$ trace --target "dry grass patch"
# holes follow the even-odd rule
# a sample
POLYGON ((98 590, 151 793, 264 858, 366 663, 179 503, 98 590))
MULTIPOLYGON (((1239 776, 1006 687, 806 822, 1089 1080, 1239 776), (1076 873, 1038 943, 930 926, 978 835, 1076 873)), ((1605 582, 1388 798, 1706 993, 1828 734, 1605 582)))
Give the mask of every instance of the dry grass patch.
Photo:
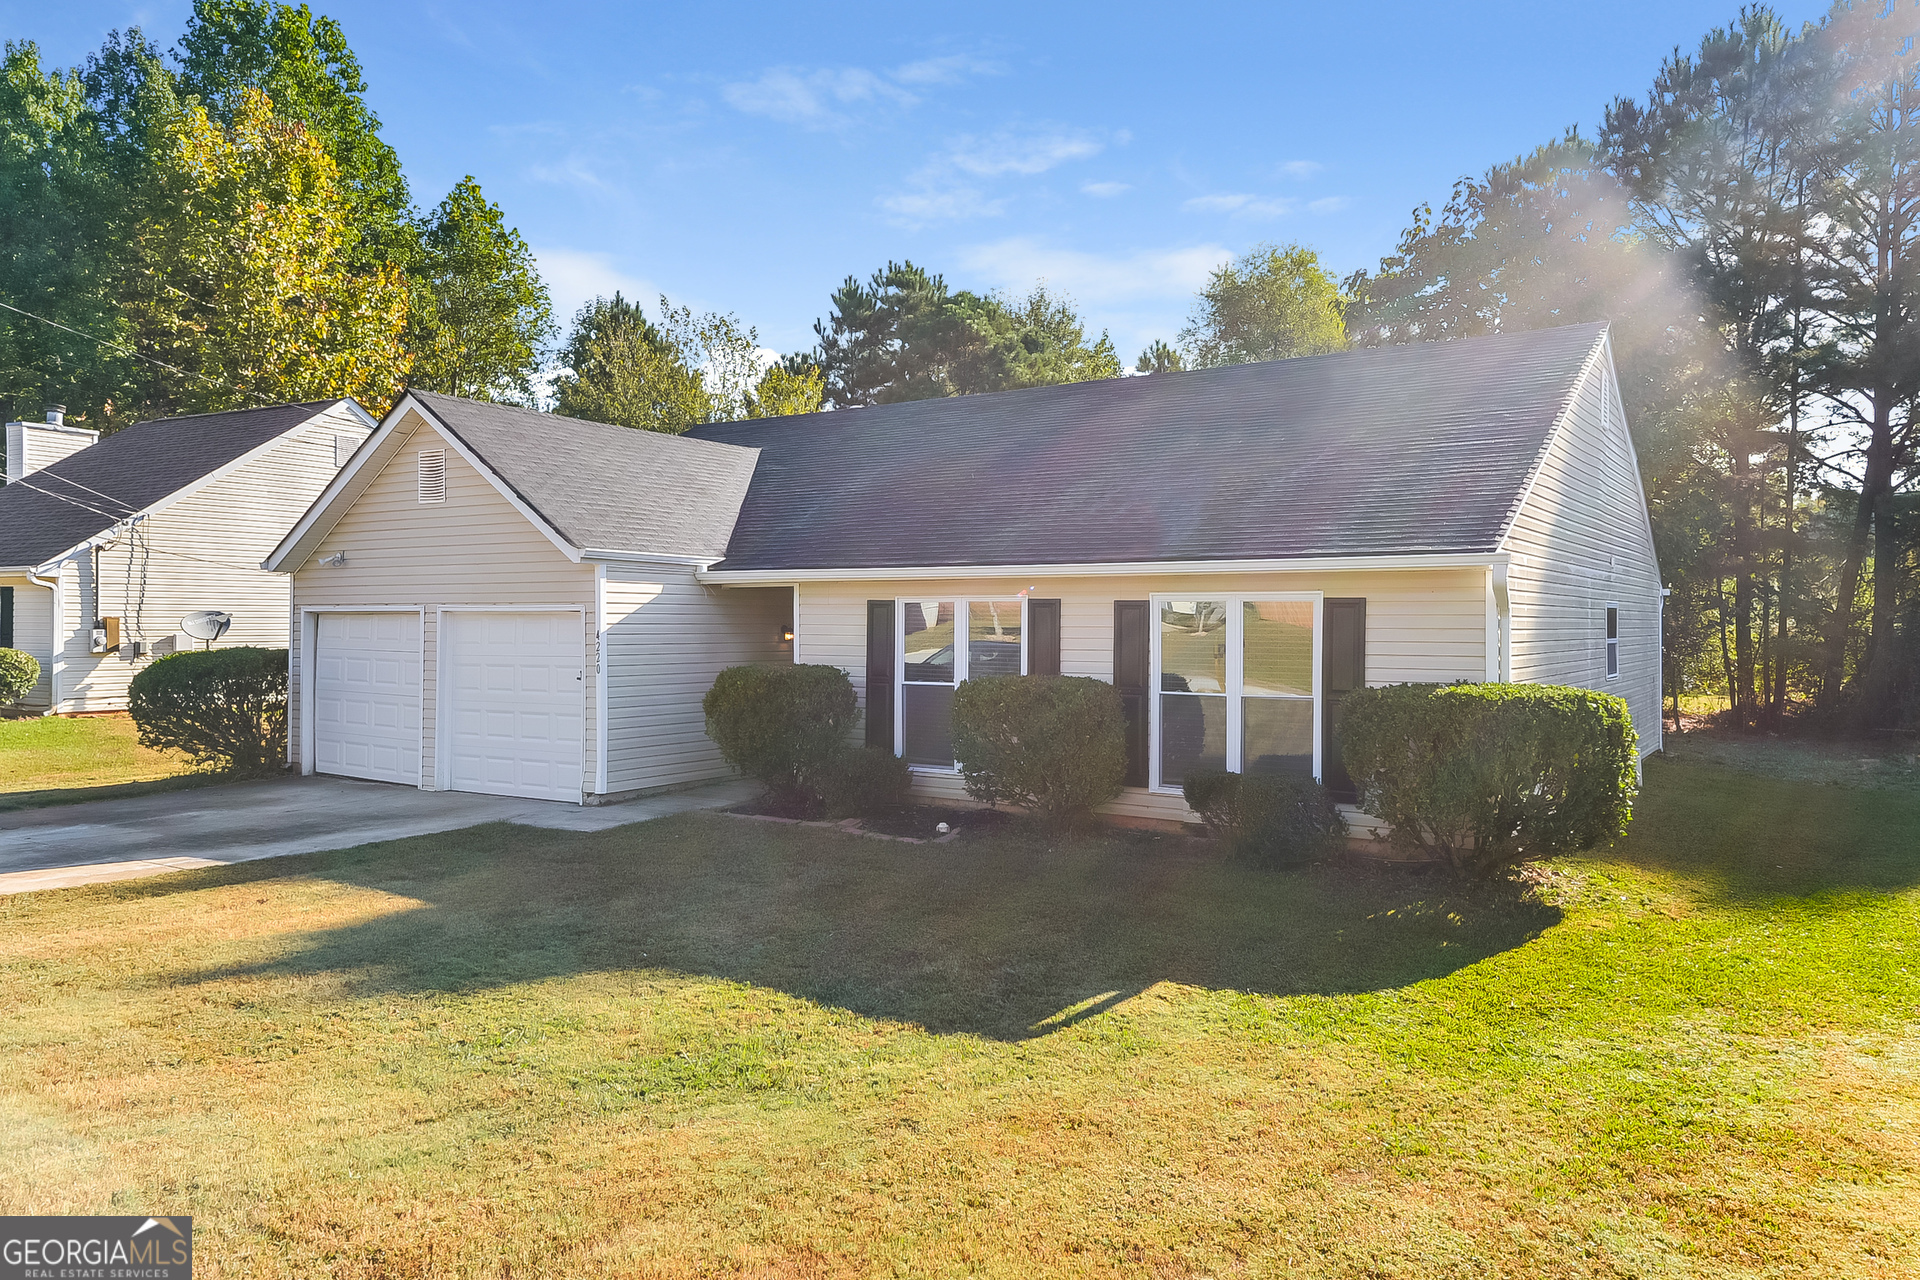
POLYGON ((1024 830, 948 846, 907 846, 696 813, 587 837, 508 826, 82 890, 14 897, 0 910, 0 1200, 18 1211, 193 1212, 208 1276, 1030 1275, 1603 1276, 1885 1275, 1920 1270, 1916 1046, 1919 803, 1899 793, 1802 786, 1695 765, 1653 764, 1641 817, 1621 850, 1559 865, 1533 885, 1478 887, 1354 867, 1265 874, 1180 838, 1119 834, 1054 845, 1024 830))

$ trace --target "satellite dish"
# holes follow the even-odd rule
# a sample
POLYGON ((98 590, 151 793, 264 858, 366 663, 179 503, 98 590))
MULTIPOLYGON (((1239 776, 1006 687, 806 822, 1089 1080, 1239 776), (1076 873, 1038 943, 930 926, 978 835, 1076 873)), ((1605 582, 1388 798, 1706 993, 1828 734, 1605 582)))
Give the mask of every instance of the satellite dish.
POLYGON ((232 623, 232 614, 223 611, 213 610, 203 610, 186 615, 181 622, 181 630, 192 639, 208 643, 218 639, 229 629, 232 623))

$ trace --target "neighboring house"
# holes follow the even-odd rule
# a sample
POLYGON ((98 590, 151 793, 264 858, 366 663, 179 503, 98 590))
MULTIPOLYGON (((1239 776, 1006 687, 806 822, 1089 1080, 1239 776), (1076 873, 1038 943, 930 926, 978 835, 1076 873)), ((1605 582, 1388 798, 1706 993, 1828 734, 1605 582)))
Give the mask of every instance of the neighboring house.
POLYGON ((719 669, 744 660, 828 663, 848 671, 861 699, 864 741, 907 756, 922 795, 959 798, 948 723, 954 686, 981 672, 1058 672, 1115 682, 1130 718, 1128 788, 1109 810, 1143 818, 1188 818, 1178 782, 1195 765, 1308 772, 1339 788, 1337 710, 1348 689, 1407 681, 1514 680, 1579 684, 1625 696, 1647 752, 1660 746, 1660 585, 1648 517, 1603 325, 703 427, 675 438, 423 394, 408 395, 266 564, 292 574, 298 628, 290 756, 302 769, 485 792, 591 800, 725 775, 699 704, 719 669))
POLYGON ((371 431, 374 421, 351 400, 328 401, 147 421, 104 438, 67 425, 51 410, 48 423, 7 423, 7 484, 0 488, 0 646, 22 649, 40 661, 41 680, 22 705, 42 712, 71 713, 124 710, 131 678, 152 659, 194 643, 178 632, 185 614, 208 609, 231 613, 232 628, 218 643, 284 646, 288 633, 289 583, 258 566, 371 431))

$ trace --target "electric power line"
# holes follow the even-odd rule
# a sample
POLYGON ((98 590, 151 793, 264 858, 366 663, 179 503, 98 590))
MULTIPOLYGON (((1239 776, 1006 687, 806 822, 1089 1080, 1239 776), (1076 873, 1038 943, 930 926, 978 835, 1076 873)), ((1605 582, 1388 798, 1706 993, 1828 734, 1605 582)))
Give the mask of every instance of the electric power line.
POLYGON ((92 494, 105 501, 126 508, 126 515, 130 516, 138 513, 139 509, 111 495, 90 487, 63 475, 56 474, 46 468, 36 473, 49 480, 57 480, 92 494))
MULTIPOLYGON (((107 520, 113 525, 131 517, 118 515, 110 511, 101 509, 90 504, 43 488, 22 477, 9 482, 9 487, 19 485, 82 509, 107 520)), ((130 514, 138 514, 136 510, 130 509, 130 514)))
POLYGON ((0 301, 0 307, 15 313, 87 339, 109 348, 150 363, 184 377, 194 378, 213 386, 247 396, 260 405, 271 403, 257 393, 242 391, 207 375, 185 370, 122 345, 0 301))

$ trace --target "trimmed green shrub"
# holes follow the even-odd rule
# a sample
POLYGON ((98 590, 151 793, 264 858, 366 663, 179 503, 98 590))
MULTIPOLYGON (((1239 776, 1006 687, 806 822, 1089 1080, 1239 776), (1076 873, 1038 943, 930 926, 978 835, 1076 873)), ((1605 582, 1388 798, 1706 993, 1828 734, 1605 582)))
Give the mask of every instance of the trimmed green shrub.
POLYGON ((954 750, 970 796, 991 804, 1006 802, 1025 807, 1055 827, 1084 823, 1096 807, 1119 793, 1125 770, 1125 723, 1120 698, 1112 685, 1091 678, 1054 676, 991 676, 963 681, 955 691, 952 713, 954 750))
POLYGON ((0 707, 9 706, 23 698, 38 682, 41 670, 39 663, 31 654, 13 648, 0 648, 0 707))
POLYGON ((1637 739, 1625 701, 1615 696, 1573 687, 1521 684, 1396 685, 1346 694, 1342 727, 1345 764, 1361 794, 1361 807, 1391 824, 1390 840, 1401 852, 1446 863, 1462 874, 1483 878, 1528 861, 1595 848, 1618 837, 1628 825, 1638 785, 1637 739))
POLYGON ((1327 790, 1313 779, 1287 774, 1240 774, 1214 769, 1196 769, 1187 772, 1182 786, 1185 800, 1214 834, 1229 843, 1235 851, 1272 864, 1294 864, 1320 860, 1341 849, 1348 830, 1327 790))
POLYGON ((730 765, 782 797, 810 794, 812 778, 842 752, 856 717, 856 696, 847 674, 834 666, 810 665, 745 665, 722 670, 703 700, 707 732, 730 765))
POLYGON ((872 815, 895 809, 905 803, 912 778, 906 760, 878 747, 847 747, 822 767, 813 781, 828 817, 836 819, 872 815))
POLYGON ((288 687, 288 650, 238 646, 224 649, 180 652, 157 660, 136 675, 130 685, 129 708, 143 746, 181 751, 201 765, 245 776, 275 772, 285 766, 288 687))

